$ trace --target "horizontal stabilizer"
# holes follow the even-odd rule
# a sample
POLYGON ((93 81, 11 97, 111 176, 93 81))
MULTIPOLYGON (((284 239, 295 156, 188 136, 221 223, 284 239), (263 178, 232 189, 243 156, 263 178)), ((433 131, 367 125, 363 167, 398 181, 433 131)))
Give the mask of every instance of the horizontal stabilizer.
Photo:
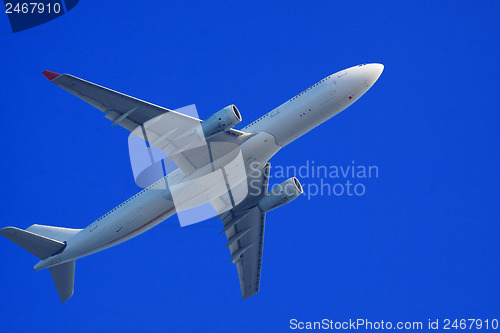
POLYGON ((71 261, 60 265, 54 266, 49 268, 51 274, 55 285, 62 303, 63 303, 73 296, 74 290, 75 261, 71 261))
POLYGON ((55 240, 24 230, 13 227, 7 227, 0 230, 0 234, 15 243, 19 246, 41 259, 45 259, 51 256, 65 248, 65 243, 55 240))
POLYGON ((50 238, 62 242, 66 241, 74 236, 78 233, 84 229, 76 229, 57 227, 42 225, 34 224, 25 230, 48 238, 50 238))

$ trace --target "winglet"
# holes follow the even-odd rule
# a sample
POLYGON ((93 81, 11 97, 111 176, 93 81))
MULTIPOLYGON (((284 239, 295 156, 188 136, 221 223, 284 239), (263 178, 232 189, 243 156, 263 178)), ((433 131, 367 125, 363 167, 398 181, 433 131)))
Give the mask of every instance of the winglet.
POLYGON ((50 71, 43 71, 42 74, 50 81, 54 80, 56 78, 62 74, 55 73, 50 71))

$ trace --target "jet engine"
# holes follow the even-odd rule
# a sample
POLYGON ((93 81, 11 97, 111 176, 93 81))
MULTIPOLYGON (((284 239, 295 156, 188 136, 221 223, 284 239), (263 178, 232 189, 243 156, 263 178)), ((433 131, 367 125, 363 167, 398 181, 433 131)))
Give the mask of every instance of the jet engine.
POLYGON ((300 196, 303 192, 302 186, 299 181, 295 176, 286 180, 280 184, 274 187, 260 200, 258 205, 263 212, 268 212, 289 202, 290 202, 300 196))
POLYGON ((241 114, 235 105, 230 105, 217 112, 210 117, 202 123, 202 129, 205 136, 207 138, 212 135, 222 132, 228 129, 232 128, 241 122, 242 120, 241 114))

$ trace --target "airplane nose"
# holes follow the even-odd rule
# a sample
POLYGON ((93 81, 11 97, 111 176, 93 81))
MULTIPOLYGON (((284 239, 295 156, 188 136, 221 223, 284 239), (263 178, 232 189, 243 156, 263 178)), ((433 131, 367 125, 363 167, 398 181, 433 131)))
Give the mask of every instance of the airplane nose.
POLYGON ((365 72, 367 82, 368 80, 369 86, 372 86, 378 79, 382 73, 384 69, 384 65, 377 63, 374 63, 366 65, 365 72))

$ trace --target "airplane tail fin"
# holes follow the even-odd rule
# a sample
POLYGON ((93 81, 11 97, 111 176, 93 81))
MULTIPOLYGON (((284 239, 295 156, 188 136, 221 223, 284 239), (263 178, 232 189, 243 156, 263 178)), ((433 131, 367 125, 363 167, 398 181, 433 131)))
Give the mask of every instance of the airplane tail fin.
MULTIPOLYGON (((0 230, 0 234, 34 255, 40 259, 43 260, 59 252, 63 251, 66 246, 66 240, 78 233, 82 229, 71 229, 37 225, 34 225, 24 230, 13 227, 7 227, 0 230)), ((73 295, 74 285, 74 281, 75 261, 71 261, 63 264, 51 267, 49 269, 61 300, 63 303, 73 295)))

